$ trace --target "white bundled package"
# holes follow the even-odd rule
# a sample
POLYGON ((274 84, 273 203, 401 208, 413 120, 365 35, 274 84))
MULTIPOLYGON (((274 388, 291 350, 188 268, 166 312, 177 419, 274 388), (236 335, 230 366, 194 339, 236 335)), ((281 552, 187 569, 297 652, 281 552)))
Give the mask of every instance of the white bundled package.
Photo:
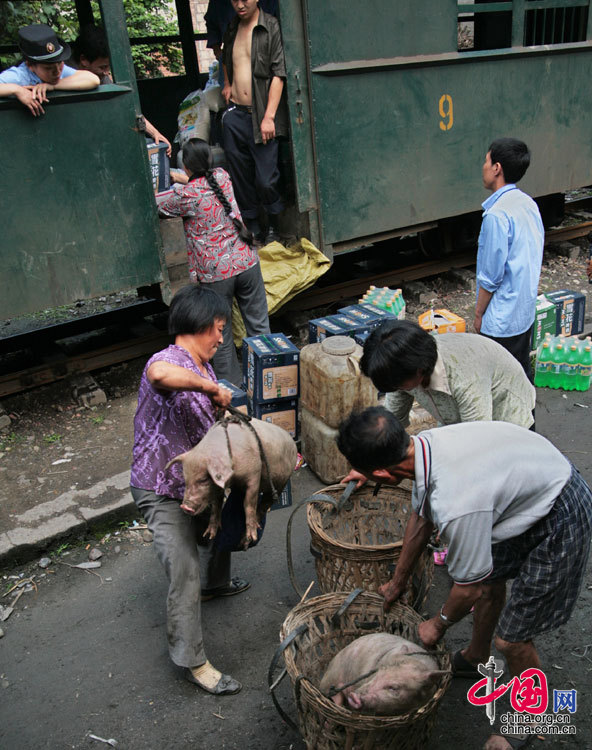
POLYGON ((178 125, 178 132, 175 140, 182 146, 185 142, 191 138, 199 138, 208 142, 210 131, 210 110, 203 91, 199 89, 192 92, 186 96, 179 106, 178 125))

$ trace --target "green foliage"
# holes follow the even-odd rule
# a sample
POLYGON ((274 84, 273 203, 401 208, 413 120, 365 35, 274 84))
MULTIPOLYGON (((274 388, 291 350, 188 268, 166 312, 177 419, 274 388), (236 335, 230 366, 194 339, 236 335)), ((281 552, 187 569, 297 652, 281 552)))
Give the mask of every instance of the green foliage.
POLYGON ((4 435, 0 438, 0 452, 12 450, 12 446, 23 440, 22 436, 18 436, 15 432, 11 432, 11 433, 4 435))
MULTIPOLYGON (((168 0, 122 0, 126 15, 128 31, 130 38, 153 35, 165 35, 178 34, 178 26, 173 3, 168 0)), ((142 78, 161 77, 165 75, 181 73, 183 69, 183 59, 180 45, 167 43, 154 47, 146 45, 133 45, 131 49, 137 77, 142 78)))
MULTIPOLYGON (((18 28, 33 23, 46 23, 68 42, 74 41, 78 34, 78 21, 74 2, 70 0, 55 0, 51 4, 45 0, 33 0, 26 2, 19 0, 0 0, 0 45, 16 45, 18 28)), ((178 34, 178 25, 173 0, 123 0, 127 21, 129 37, 168 35, 178 34)), ((183 58, 180 44, 165 43, 156 45, 134 45, 131 49, 137 78, 149 78, 181 73, 183 69, 183 58)), ((18 63, 21 58, 19 52, 13 53, 0 53, 0 70, 18 63)), ((93 0, 91 5, 96 21, 100 23, 100 11, 97 1, 93 0)))
POLYGON ((44 434, 43 441, 49 444, 56 443, 60 441, 61 441, 62 437, 60 434, 56 433, 53 433, 45 435, 44 434))

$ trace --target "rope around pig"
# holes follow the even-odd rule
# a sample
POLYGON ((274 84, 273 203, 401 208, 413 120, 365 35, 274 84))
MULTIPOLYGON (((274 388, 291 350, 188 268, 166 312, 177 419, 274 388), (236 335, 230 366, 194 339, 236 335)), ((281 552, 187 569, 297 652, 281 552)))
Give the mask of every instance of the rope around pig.
MULTIPOLYGON (((325 697, 332 698, 345 689, 371 676, 380 670, 378 667, 345 684, 338 688, 331 686, 325 697)), ((449 654, 446 652, 439 653, 435 652, 434 653, 425 651, 417 651, 415 652, 408 652, 402 655, 407 656, 418 655, 434 657, 438 658, 449 654)), ((451 672, 451 670, 441 670, 444 672, 451 672)))
POLYGON ((228 432, 228 425, 232 423, 244 425, 250 429, 255 437, 259 450, 261 458, 267 472, 271 490, 273 504, 278 501, 279 495, 273 483, 269 465, 264 449, 259 436, 251 423, 252 418, 237 409, 230 404, 224 409, 220 409, 222 415, 217 421, 224 429, 231 466, 233 469, 233 457, 228 432), (224 412, 229 412, 231 416, 224 416, 224 412))

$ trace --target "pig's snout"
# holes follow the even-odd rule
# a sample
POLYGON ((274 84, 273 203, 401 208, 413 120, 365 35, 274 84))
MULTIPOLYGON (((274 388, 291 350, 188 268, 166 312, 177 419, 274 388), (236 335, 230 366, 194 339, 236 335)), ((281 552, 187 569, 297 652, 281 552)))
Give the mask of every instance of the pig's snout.
POLYGON ((186 513, 194 517, 197 513, 197 509, 188 505, 184 504, 183 502, 180 506, 181 510, 182 510, 186 513))
POLYGON ((363 703, 359 694, 355 692, 347 694, 347 702, 351 709, 356 710, 361 710, 363 703))

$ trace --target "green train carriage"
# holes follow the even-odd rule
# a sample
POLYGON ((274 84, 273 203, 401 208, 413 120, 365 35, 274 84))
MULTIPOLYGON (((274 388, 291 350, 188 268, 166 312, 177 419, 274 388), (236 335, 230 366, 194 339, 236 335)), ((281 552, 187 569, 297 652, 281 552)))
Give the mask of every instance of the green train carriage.
MULTIPOLYGON (((349 2, 338 0, 280 0, 280 17, 286 57, 291 140, 283 146, 283 173, 294 201, 286 213, 295 233, 308 235, 329 257, 388 238, 463 226, 459 217, 478 211, 484 196, 479 173, 487 144, 502 134, 525 139, 534 154, 531 167, 520 185, 533 196, 545 196, 592 184, 592 145, 590 136, 592 21, 588 0, 523 0, 465 3, 448 0, 349 2)), ((0 99, 3 232, 0 247, 1 278, 0 319, 125 289, 161 285, 167 300, 168 279, 142 128, 141 112, 172 140, 178 104, 185 94, 203 84, 206 75, 198 67, 193 28, 189 0, 176 0, 178 38, 183 51, 185 74, 136 82, 122 0, 101 0, 99 19, 108 35, 114 84, 89 92, 52 94, 44 117, 34 118, 14 99, 0 99)), ((75 0, 80 21, 93 19, 90 0, 75 0)), ((132 43, 156 44, 163 39, 146 37, 132 43)))

